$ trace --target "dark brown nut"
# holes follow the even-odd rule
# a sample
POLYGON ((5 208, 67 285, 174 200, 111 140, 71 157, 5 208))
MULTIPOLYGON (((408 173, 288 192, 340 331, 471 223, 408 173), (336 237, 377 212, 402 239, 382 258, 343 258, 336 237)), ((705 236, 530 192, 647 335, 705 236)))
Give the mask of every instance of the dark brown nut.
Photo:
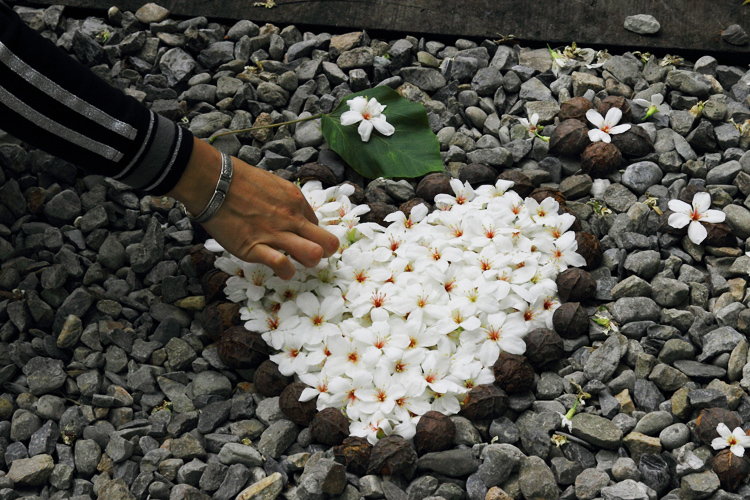
POLYGON ((740 420, 734 413, 727 409, 723 408, 708 408, 701 411, 696 421, 696 425, 695 432, 698 437, 705 445, 710 446, 712 441, 719 436, 717 429, 718 423, 724 423, 732 431, 741 424, 740 420))
POLYGON ((565 206, 566 202, 566 198, 561 191, 555 189, 542 187, 534 189, 528 196, 528 197, 533 199, 539 203, 542 203, 543 200, 547 198, 552 198, 557 201, 560 206, 565 206))
POLYGON ((418 184, 416 190, 416 196, 429 202, 434 203, 434 197, 438 194, 446 194, 453 195, 455 194, 450 185, 450 178, 447 174, 441 173, 433 173, 425 176, 418 184))
POLYGON ((595 142, 586 147, 581 156, 581 166, 583 173, 590 175, 593 178, 604 178, 614 173, 619 169, 622 162, 622 153, 613 143, 595 142))
POLYGON ((572 231, 577 232, 582 230, 582 226, 580 221, 576 215, 565 205, 560 205, 558 210, 558 214, 562 214, 566 213, 572 215, 575 219, 573 223, 568 230, 572 231))
POLYGON ((373 447, 370 458, 367 474, 394 475, 398 475, 406 477, 410 477, 416 467, 417 455, 415 450, 411 444, 402 437, 397 435, 392 435, 381 438, 373 447))
POLYGON ((632 158, 640 158, 654 152, 654 146, 646 132, 640 127, 636 126, 632 126, 629 130, 620 134, 615 134, 611 135, 612 144, 616 146, 625 157, 632 158))
POLYGON ((316 404, 317 397, 305 402, 299 400, 302 393, 308 386, 301 382, 293 382, 286 387, 282 392, 279 398, 279 405, 282 412, 289 420, 301 426, 308 426, 311 421, 317 412, 316 404))
POLYGON ((576 119, 568 119, 559 124, 555 129, 550 138, 549 145, 549 151, 552 153, 567 156, 579 156, 583 151, 591 142, 588 136, 588 128, 586 124, 576 119))
POLYGON ((678 195, 678 199, 688 204, 691 204, 695 195, 700 192, 709 192, 704 186, 693 184, 689 184, 682 189, 678 195))
POLYGON ((202 244, 196 246, 197 248, 191 252, 191 262, 197 276, 201 276, 214 269, 214 263, 216 259, 216 254, 205 249, 202 244))
POLYGON ((596 290, 596 281, 589 273, 579 268, 569 268, 558 275, 557 280, 558 292, 561 302, 581 302, 592 296, 596 290))
POLYGON ((727 491, 731 492, 736 491, 745 478, 750 474, 750 461, 747 456, 739 457, 733 454, 728 448, 719 452, 713 460, 713 469, 719 478, 722 488, 727 491))
POLYGON ((496 418, 504 414, 508 406, 508 396, 504 391, 493 384, 477 385, 471 389, 464 400, 460 415, 472 421, 486 420, 496 418))
POLYGON ((553 330, 545 328, 540 328, 530 331, 524 338, 526 345, 526 357, 535 369, 541 370, 564 357, 564 348, 562 338, 553 330))
POLYGON ((383 226, 388 226, 387 222, 384 221, 385 217, 398 210, 396 206, 380 202, 372 202, 367 204, 371 210, 363 215, 361 219, 362 222, 369 222, 376 223, 383 226))
POLYGON ((567 302, 558 307, 553 314, 553 325, 555 330, 562 338, 571 339, 579 337, 588 333, 589 327, 589 319, 586 312, 579 302, 567 302))
POLYGON ((217 345, 218 356, 227 367, 237 369, 250 369, 259 367, 264 361, 266 361, 271 353, 271 349, 263 339, 259 333, 246 330, 243 326, 235 326, 224 331, 217 345))
POLYGON ((338 408, 325 408, 316 414, 310 423, 310 429, 313 436, 318 443, 330 446, 340 445, 349 434, 349 421, 338 408))
POLYGON ((578 247, 576 251, 586 260, 586 266, 583 268, 587 270, 592 270, 598 267, 602 259, 603 253, 599 240, 594 234, 582 231, 575 232, 578 247))
POLYGON ((237 303, 227 302, 214 302, 207 305, 203 312, 203 318, 204 328, 208 334, 214 341, 218 341, 221 337, 225 330, 240 324, 241 319, 239 311, 241 306, 237 303))
POLYGON ((449 417, 440 412, 431 410, 421 416, 416 427, 416 433, 414 439, 414 444, 419 455, 432 452, 442 451, 451 448, 456 434, 456 430, 455 425, 449 417))
POLYGON ((511 189, 524 199, 526 197, 535 189, 529 177, 517 170, 506 170, 497 176, 497 180, 505 180, 514 182, 514 185, 511 189))
POLYGON ((297 172, 297 179, 301 186, 306 182, 312 180, 318 180, 325 186, 331 186, 337 184, 336 176, 331 169, 327 166, 317 162, 313 162, 302 165, 297 172))
POLYGON ((498 172, 494 169, 484 164, 472 163, 462 168, 459 175, 459 180, 463 183, 468 182, 471 186, 476 187, 482 184, 493 184, 498 172))
POLYGON ((591 109, 595 109, 593 103, 588 99, 581 97, 574 97, 565 102, 560 105, 560 109, 558 116, 561 122, 570 119, 575 119, 580 121, 585 124, 589 124, 586 116, 586 112, 591 109))
POLYGON ((279 371, 277 364, 270 360, 266 360, 261 363, 254 375, 253 382, 258 392, 267 397, 273 397, 281 395, 285 388, 293 382, 293 378, 282 375, 279 371))
POLYGON ((622 113, 622 117, 618 123, 626 123, 632 121, 632 113, 628 102, 624 97, 618 96, 608 96, 599 103, 598 110, 603 117, 612 108, 619 108, 622 113))
POLYGON ((534 371, 532 366, 526 357, 505 352, 502 352, 499 356, 493 367, 495 379, 498 386, 509 394, 525 392, 532 388, 534 380, 534 371))
POLYGON ((364 438, 352 436, 346 438, 341 444, 333 448, 334 456, 336 461, 344 465, 350 473, 360 476, 366 475, 372 449, 372 445, 364 438))
POLYGON ((347 184, 352 186, 354 188, 354 192, 348 196, 352 204, 357 205, 363 204, 365 201, 365 193, 363 188, 357 184, 350 181, 346 181, 342 184, 347 184))
POLYGON ((723 223, 702 223, 707 230, 707 236, 703 243, 705 246, 720 247, 738 247, 737 238, 733 233, 731 229, 727 223, 721 222, 723 223))
POLYGON ((201 276, 201 284, 205 297, 205 303, 211 303, 218 300, 225 300, 226 298, 224 291, 226 282, 230 277, 230 275, 218 269, 212 269, 201 276))
POLYGON ((413 208, 421 204, 425 204, 428 208, 428 210, 431 208, 430 205, 423 200, 419 198, 415 198, 411 200, 406 202, 405 202, 399 206, 399 211, 403 212, 404 214, 408 216, 413 208))

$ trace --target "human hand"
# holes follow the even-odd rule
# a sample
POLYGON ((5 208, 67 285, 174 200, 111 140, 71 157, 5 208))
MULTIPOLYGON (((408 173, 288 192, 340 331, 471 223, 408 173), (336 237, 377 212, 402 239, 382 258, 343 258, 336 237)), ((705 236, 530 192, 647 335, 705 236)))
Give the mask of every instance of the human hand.
MULTIPOLYGON (((331 256, 338 249, 339 243, 338 238, 319 226, 316 215, 297 186, 271 173, 249 165, 233 157, 234 175, 226 199, 213 218, 202 225, 228 252, 243 260, 267 265, 282 279, 292 279, 296 269, 284 252, 307 267, 315 266, 322 258, 331 256)), ((203 141, 196 139, 193 154, 186 170, 176 187, 168 194, 183 202, 191 213, 199 213, 210 198, 217 180, 221 161, 218 151, 203 141)))

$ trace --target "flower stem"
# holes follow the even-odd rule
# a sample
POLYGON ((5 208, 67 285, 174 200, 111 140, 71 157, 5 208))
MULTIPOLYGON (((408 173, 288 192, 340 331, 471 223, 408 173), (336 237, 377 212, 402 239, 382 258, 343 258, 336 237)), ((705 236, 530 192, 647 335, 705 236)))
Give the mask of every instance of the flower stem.
POLYGON ((304 118, 289 121, 266 125, 263 125, 255 127, 225 132, 214 135, 209 138, 209 143, 213 143, 215 139, 224 136, 231 135, 258 130, 279 127, 316 119, 320 118, 324 115, 321 113, 319 114, 304 118))

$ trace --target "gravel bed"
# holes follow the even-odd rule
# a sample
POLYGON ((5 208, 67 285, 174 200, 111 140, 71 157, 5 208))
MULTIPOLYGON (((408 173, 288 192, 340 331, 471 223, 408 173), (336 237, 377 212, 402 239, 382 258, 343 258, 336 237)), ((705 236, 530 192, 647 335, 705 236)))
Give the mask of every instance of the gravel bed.
POLYGON ((272 369, 234 369, 210 334, 208 304, 221 290, 207 276, 212 261, 201 245, 205 234, 188 221, 173 200, 142 195, 113 180, 89 175, 0 132, 0 500, 20 498, 134 500, 333 499, 444 500, 737 499, 750 497, 750 461, 735 456, 732 469, 710 445, 718 422, 750 428, 749 297, 750 145, 750 72, 706 56, 691 62, 615 53, 598 68, 592 50, 554 75, 549 50, 459 39, 452 45, 411 37, 379 41, 362 32, 333 35, 243 21, 224 26, 203 18, 177 20, 153 3, 135 13, 110 10, 108 18, 71 19, 60 6, 18 9, 25 21, 115 86, 205 139, 221 130, 281 122, 332 110, 349 93, 384 84, 424 106, 440 144, 446 172, 408 181, 364 180, 328 149, 316 122, 225 137, 215 142, 217 148, 290 180, 318 179, 328 186, 347 181, 357 186, 355 201, 370 204, 369 222, 447 192, 449 175, 476 185, 510 177, 523 196, 540 187, 565 198, 565 209, 576 216, 588 267, 565 292, 565 317, 529 341, 528 359, 507 357, 495 369, 503 411, 433 419, 438 432, 414 444, 388 437, 373 447, 338 436, 320 414, 316 432, 280 407, 285 384, 272 369), (617 105, 633 129, 612 139, 622 156, 604 172, 590 167, 574 122, 589 106, 603 111, 617 105), (727 222, 712 226, 703 246, 666 226, 669 199, 688 201, 700 191, 708 191, 727 222), (631 101, 661 93, 672 112, 642 121, 646 110, 631 101), (531 137, 517 119, 537 113, 550 142, 531 137), (581 391, 590 395, 567 431, 560 422, 581 391), (601 317, 615 321, 620 331, 608 331, 601 317), (549 438, 566 434, 568 442, 558 447, 549 438))

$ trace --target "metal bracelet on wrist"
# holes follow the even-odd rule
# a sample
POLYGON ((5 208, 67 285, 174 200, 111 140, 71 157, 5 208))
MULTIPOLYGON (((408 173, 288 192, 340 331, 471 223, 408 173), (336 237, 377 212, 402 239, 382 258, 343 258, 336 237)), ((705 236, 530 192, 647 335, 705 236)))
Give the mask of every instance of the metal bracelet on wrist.
POLYGON ((231 157, 228 154, 221 152, 221 173, 214 192, 210 200, 204 210, 194 217, 188 212, 190 219, 199 223, 204 223, 211 219, 216 213, 226 198, 228 191, 232 181, 233 173, 233 165, 231 157))

